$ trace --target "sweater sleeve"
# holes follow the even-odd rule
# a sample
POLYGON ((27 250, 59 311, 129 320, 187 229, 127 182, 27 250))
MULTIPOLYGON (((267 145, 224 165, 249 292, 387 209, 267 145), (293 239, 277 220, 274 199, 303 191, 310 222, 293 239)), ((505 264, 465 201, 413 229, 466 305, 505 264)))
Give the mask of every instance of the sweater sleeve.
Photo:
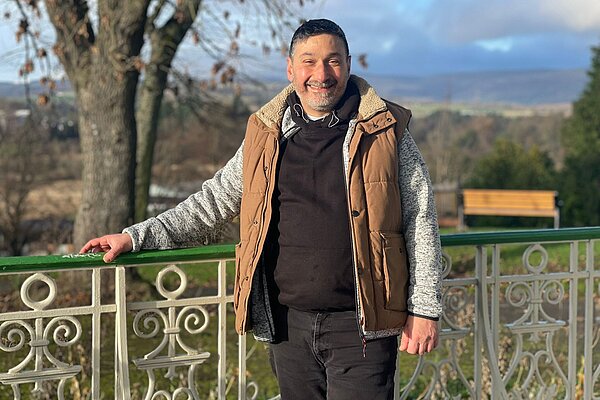
POLYGON ((399 182, 402 206, 403 220, 403 233, 405 238, 410 269, 410 278, 408 300, 408 310, 411 314, 432 319, 438 319, 442 316, 441 289, 442 255, 434 197, 431 183, 428 171, 424 161, 410 133, 407 129, 398 143, 399 163, 399 182))
POLYGON ((138 251, 144 249, 165 249, 205 244, 218 235, 225 225, 239 213, 242 193, 243 142, 234 155, 225 166, 215 173, 214 177, 204 182, 200 191, 190 196, 175 207, 147 220, 124 229, 123 232, 131 236, 133 244, 133 251, 138 251))

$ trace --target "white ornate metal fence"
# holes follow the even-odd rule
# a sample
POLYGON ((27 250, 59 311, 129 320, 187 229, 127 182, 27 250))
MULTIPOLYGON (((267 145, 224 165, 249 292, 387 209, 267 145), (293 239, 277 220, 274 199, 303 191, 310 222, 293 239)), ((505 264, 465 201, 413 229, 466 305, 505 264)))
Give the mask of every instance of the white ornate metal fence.
MULTIPOLYGON (((232 302, 233 270, 233 246, 210 246, 202 248, 139 253, 121 256, 116 265, 103 265, 99 255, 2 258, 0 269, 0 398, 29 399, 207 399, 257 399, 277 397, 277 390, 266 355, 265 345, 234 333, 232 302)), ((597 242, 600 238, 600 227, 591 228, 446 235, 441 239, 444 247, 444 310, 440 348, 426 357, 399 356, 395 398, 591 399, 600 399, 600 354, 596 351, 599 338, 600 272, 597 242)))

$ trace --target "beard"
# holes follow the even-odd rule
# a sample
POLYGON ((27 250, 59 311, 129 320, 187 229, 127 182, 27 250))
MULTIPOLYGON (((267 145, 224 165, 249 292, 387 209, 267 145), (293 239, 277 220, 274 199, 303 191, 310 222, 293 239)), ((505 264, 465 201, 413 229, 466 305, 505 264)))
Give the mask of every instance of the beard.
POLYGON ((333 110, 343 95, 345 90, 346 85, 340 86, 340 82, 332 79, 329 79, 323 82, 313 81, 308 81, 305 85, 306 87, 325 88, 332 88, 334 89, 323 93, 318 93, 310 92, 310 89, 306 89, 303 97, 307 104, 314 110, 324 112, 329 112, 333 110))

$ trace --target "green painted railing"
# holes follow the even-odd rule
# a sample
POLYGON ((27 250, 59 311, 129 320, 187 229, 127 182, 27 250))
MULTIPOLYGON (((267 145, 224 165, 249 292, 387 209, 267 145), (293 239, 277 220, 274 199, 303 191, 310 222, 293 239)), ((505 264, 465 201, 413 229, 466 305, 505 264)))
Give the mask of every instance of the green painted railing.
MULTIPOLYGON (((192 248, 165 250, 149 250, 136 253, 128 253, 120 255, 111 265, 136 265, 193 261, 201 261, 234 257, 234 245, 211 245, 192 248)), ((18 272, 62 270, 78 268, 100 267, 106 265, 102 260, 103 253, 88 253, 82 255, 76 254, 41 256, 0 257, 0 273, 11 273, 18 272)))
POLYGON ((571 228, 555 229, 533 230, 522 230, 491 232, 463 233, 441 235, 441 241, 443 247, 458 246, 481 245, 512 243, 552 242, 600 239, 600 226, 596 227, 571 228))
MULTIPOLYGON (((443 288, 444 313, 441 319, 440 349, 428 356, 416 359, 401 354, 394 399, 406 400, 419 393, 425 393, 424 398, 528 398, 533 394, 538 398, 562 398, 575 400, 581 392, 585 400, 600 399, 600 365, 595 338, 600 337, 600 307, 595 306, 600 298, 600 266, 598 262, 600 227, 527 230, 444 234, 441 238, 446 267, 443 288)), ((0 385, 17 387, 22 382, 35 382, 36 390, 42 388, 41 382, 80 379, 81 367, 76 360, 65 364, 47 356, 56 367, 44 368, 41 362, 49 346, 70 348, 78 341, 85 347, 91 363, 91 398, 99 398, 105 387, 100 385, 101 348, 111 343, 104 335, 106 330, 115 332, 115 398, 128 400, 130 396, 129 373, 134 371, 133 382, 139 382, 139 371, 166 368, 171 373, 177 365, 186 366, 192 371, 206 361, 207 371, 217 370, 214 398, 258 399, 258 386, 246 376, 246 363, 258 347, 254 341, 249 351, 245 337, 232 334, 231 281, 226 279, 234 254, 234 245, 211 245, 186 249, 151 251, 123 254, 108 269, 102 260, 102 253, 0 258, 0 277, 6 285, 20 285, 20 299, 27 307, 0 313, 0 358, 13 354, 9 367, 13 367, 20 358, 19 348, 27 346, 35 357, 35 371, 23 370, 24 364, 5 372, 0 368, 0 385), (87 279, 90 293, 89 304, 55 307, 61 274, 52 272, 73 270, 78 278, 87 279), (153 287, 159 292, 149 301, 128 299, 129 285, 126 270, 160 263, 153 287), (208 263, 217 274, 214 288, 202 294, 179 297, 187 286, 186 263, 208 263), (200 352, 185 346, 187 340, 205 330, 212 318, 212 334, 206 333, 202 350, 212 342, 210 352, 200 352), (138 343, 157 337, 170 344, 163 353, 155 349, 151 355, 138 343), (50 289, 44 300, 34 299, 28 294, 43 283, 50 289), (167 274, 179 276, 179 289, 168 290, 164 287, 176 284, 164 278, 167 274), (237 379, 237 395, 228 392, 237 379), (105 282, 109 284, 109 292, 104 299, 105 282), (107 328, 105 317, 115 322, 107 328), (178 344, 187 351, 174 352, 178 344)), ((148 376, 148 386, 154 394, 154 376, 148 376)), ((262 367, 250 367, 255 372, 266 365, 266 354, 262 354, 262 367)), ((155 274, 150 267, 143 271, 155 274)), ((177 390, 185 390, 183 383, 177 390)))
MULTIPOLYGON (((490 232, 463 233, 447 234, 441 235, 441 244, 445 247, 516 243, 547 242, 600 239, 600 227, 587 227, 583 228, 573 228, 534 230, 525 230, 490 232)), ((167 250, 153 250, 124 254, 110 264, 119 265, 136 265, 219 259, 234 257, 234 244, 213 245, 191 248, 167 250)), ((102 266, 102 253, 96 254, 88 254, 80 255, 76 254, 64 255, 8 257, 0 257, 0 273, 8 273, 47 270, 62 270, 76 268, 85 268, 102 266)))

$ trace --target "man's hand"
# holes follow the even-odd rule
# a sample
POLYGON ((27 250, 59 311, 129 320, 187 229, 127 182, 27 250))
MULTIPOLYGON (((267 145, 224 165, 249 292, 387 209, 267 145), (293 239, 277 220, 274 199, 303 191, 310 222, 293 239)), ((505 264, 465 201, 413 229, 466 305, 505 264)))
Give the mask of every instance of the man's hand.
POLYGON ((431 351, 438 345, 438 321, 435 321, 410 315, 409 315, 403 330, 399 350, 401 351, 405 351, 410 354, 417 354, 422 355, 431 351))
POLYGON ((128 234, 112 234, 90 240, 83 246, 79 252, 81 254, 89 252, 95 253, 100 251, 106 252, 103 258, 104 262, 109 263, 113 261, 118 255, 124 252, 132 251, 133 245, 131 238, 128 234))

